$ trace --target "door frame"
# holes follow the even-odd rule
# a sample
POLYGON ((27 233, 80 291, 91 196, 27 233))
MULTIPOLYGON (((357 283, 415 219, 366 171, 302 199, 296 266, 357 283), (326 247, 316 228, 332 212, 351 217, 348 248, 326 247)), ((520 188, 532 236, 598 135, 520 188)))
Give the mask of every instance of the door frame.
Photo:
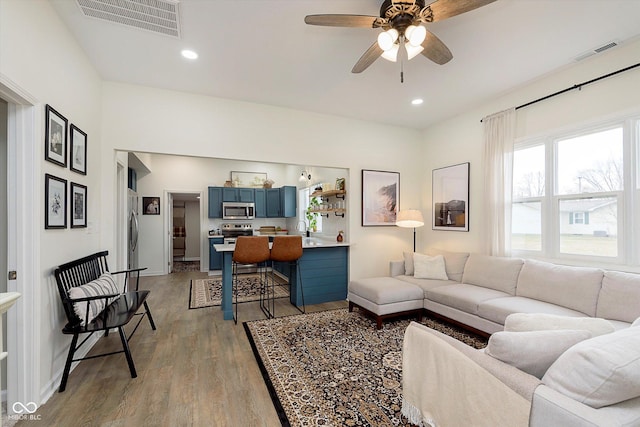
MULTIPOLYGON (((194 194, 199 197, 200 227, 200 234, 202 234, 203 226, 203 218, 204 212, 203 208, 204 192, 197 190, 164 190, 164 198, 167 202, 166 203, 165 210, 166 214, 164 219, 165 225, 164 241, 165 249, 165 253, 164 274, 172 273, 173 265, 173 194, 194 194)), ((203 252, 204 254, 202 240, 200 239, 199 251, 200 263, 200 269, 202 272, 204 267, 203 252)))
POLYGON ((17 272, 17 278, 8 282, 7 291, 19 292, 23 295, 7 313, 7 404, 9 412, 15 402, 41 404, 41 399, 39 382, 40 376, 40 318, 35 316, 40 306, 40 295, 35 284, 41 282, 41 275, 39 246, 40 214, 38 207, 41 199, 41 188, 36 179, 40 172, 41 147, 37 142, 37 136, 42 134, 43 115, 37 99, 0 72, 0 97, 8 102, 7 169, 8 191, 8 253, 7 268, 17 272))

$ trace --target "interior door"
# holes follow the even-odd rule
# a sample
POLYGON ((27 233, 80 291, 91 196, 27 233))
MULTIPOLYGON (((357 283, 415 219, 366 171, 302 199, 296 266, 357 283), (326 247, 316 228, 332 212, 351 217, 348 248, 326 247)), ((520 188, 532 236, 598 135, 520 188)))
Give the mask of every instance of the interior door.
POLYGON ((174 231, 173 218, 173 197, 172 193, 168 193, 167 201, 168 205, 165 210, 168 214, 168 231, 167 229, 169 246, 168 263, 168 273, 173 273, 173 258, 174 254, 173 249, 173 242, 174 236, 173 229, 174 231))

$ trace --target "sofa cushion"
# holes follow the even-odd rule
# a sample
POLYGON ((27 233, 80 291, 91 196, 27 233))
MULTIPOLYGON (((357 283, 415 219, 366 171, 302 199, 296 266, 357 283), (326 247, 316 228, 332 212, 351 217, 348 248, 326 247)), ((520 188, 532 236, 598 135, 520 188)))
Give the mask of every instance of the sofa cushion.
POLYGON ((599 336, 579 343, 569 349, 554 362, 543 377, 543 382, 551 388, 571 398, 594 408, 598 408, 614 404, 640 396, 640 328, 628 328, 613 333, 599 336))
POLYGON ((640 317, 634 321, 631 325, 633 327, 640 326, 640 317))
POLYGON ((441 255, 444 257, 446 272, 449 280, 453 280, 459 283, 461 282, 466 262, 469 256, 469 253, 463 252, 450 252, 430 248, 425 253, 430 256, 441 255))
POLYGON ((401 275, 399 276, 395 276, 394 278, 413 284, 420 287, 424 293, 424 298, 427 298, 426 291, 433 288, 448 285, 455 284, 457 283, 450 280, 423 279, 417 279, 413 276, 401 275))
POLYGON ((556 360, 562 354, 568 349, 579 342, 592 337, 591 332, 584 330, 543 330, 539 331, 510 332, 504 331, 492 334, 485 349, 485 353, 512 366, 516 367, 538 378, 542 378, 546 371, 556 360))
POLYGON ((414 257, 413 259, 414 253, 412 252, 403 252, 403 256, 405 268, 405 270, 404 274, 408 276, 413 276, 414 274, 414 257))
POLYGON ((423 292, 421 288, 401 280, 390 277, 376 277, 349 281, 348 292, 352 293, 379 305, 407 301, 423 299, 423 292))
POLYGON ((563 266, 545 262, 527 259, 524 263, 518 279, 516 295, 535 299, 563 306, 586 314, 592 317, 596 317, 596 305, 601 286, 603 275, 603 270, 594 268, 563 266))
POLYGON ((521 259, 513 258, 508 258, 471 254, 466 262, 462 279, 462 283, 480 286, 496 290, 507 293, 511 295, 515 295, 516 285, 523 262, 521 259))
POLYGON ((596 313, 597 317, 628 322, 632 322, 640 316, 640 274, 636 274, 612 271, 605 271, 602 281, 602 286, 599 294, 596 313))
POLYGON ((563 316, 541 313, 514 313, 506 317, 504 325, 504 331, 520 332, 527 331, 556 330, 586 330, 591 332, 592 336, 597 336, 614 332, 615 328, 611 322, 605 319, 588 317, 581 317, 563 316))
POLYGON ((444 259, 442 255, 431 256, 415 253, 414 256, 414 277, 418 279, 425 279, 448 280, 446 272, 444 259))
POLYGON ((577 317, 582 317, 586 314, 560 306, 529 298, 508 296, 507 298, 501 298, 485 301, 480 304, 478 310, 477 315, 483 318, 499 324, 504 325, 507 316, 513 313, 544 313, 577 317))
POLYGON ((454 284, 433 288, 425 292, 426 297, 431 301, 464 311, 471 314, 476 314, 478 310, 478 305, 483 302, 488 300, 497 299, 510 296, 509 294, 488 288, 466 284, 454 284))

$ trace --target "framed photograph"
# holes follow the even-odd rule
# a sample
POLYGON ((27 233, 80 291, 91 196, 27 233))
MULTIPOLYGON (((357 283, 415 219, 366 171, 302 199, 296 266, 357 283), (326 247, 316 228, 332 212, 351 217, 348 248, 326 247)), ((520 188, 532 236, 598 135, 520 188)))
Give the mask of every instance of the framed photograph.
POLYGON ((465 163, 433 170, 432 175, 432 195, 433 211, 432 230, 438 230, 461 231, 469 231, 469 177, 470 163, 465 163))
POLYGON ((263 188, 264 183, 267 179, 267 173, 251 172, 231 171, 231 179, 233 187, 250 187, 263 188))
POLYGON ((45 110, 45 160, 52 162, 61 166, 66 167, 67 163, 67 119, 49 105, 46 105, 45 110))
POLYGON ((70 183, 71 190, 70 204, 71 218, 71 228, 87 228, 87 187, 83 185, 72 182, 70 183))
POLYGON ((66 203, 67 203, 66 196, 67 181, 49 174, 45 174, 45 229, 65 229, 67 226, 66 203))
POLYGON ((143 197, 143 215, 160 215, 160 197, 143 197))
POLYGON ((69 159, 70 169, 85 176, 87 172, 86 164, 87 154, 87 134, 71 123, 70 128, 70 136, 71 134, 70 143, 70 157, 69 159))
POLYGON ((395 226, 397 210, 399 205, 399 186, 400 174, 397 172, 390 172, 370 170, 362 170, 362 226, 395 226))

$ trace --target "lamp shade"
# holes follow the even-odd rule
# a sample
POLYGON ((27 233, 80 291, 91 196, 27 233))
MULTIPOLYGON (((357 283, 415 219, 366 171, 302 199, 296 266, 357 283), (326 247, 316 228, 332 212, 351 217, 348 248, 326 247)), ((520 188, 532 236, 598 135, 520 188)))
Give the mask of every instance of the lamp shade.
POLYGON ((402 210, 398 212, 396 219, 396 225, 400 227, 410 228, 414 228, 423 226, 424 222, 422 213, 418 210, 402 210))

